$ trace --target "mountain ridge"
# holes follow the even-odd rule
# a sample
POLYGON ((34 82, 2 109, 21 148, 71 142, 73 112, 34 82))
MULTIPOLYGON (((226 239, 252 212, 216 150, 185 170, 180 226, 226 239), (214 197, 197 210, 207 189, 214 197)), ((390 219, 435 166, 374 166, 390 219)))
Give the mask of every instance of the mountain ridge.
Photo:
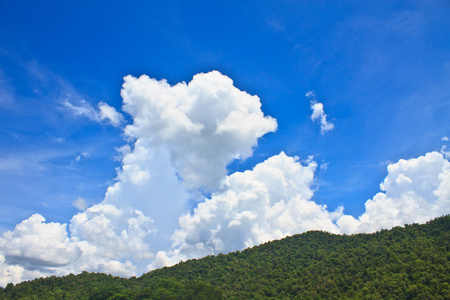
POLYGON ((185 261, 171 267, 166 267, 149 272, 137 278, 124 279, 100 273, 89 273, 37 279, 15 285, 10 284, 5 288, 0 290, 0 298, 9 299, 82 299, 268 299, 315 299, 319 298, 334 299, 448 299, 450 278, 450 216, 446 215, 421 225, 413 224, 369 234, 337 235, 322 231, 311 231, 269 242, 240 251, 185 261))

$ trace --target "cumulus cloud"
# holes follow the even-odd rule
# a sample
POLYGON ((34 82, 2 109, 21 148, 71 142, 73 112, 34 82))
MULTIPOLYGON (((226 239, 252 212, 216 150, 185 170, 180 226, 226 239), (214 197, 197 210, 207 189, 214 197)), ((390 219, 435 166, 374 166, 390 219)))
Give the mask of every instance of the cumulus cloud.
POLYGON ((446 136, 445 136, 440 139, 443 141, 449 141, 450 139, 446 136))
POLYGON ((77 259, 81 254, 80 249, 70 242, 67 236, 66 228, 66 224, 52 223, 45 223, 45 218, 38 214, 36 214, 16 226, 15 230, 4 233, 0 241, 0 247, 7 263, 12 264, 19 264, 27 269, 34 270, 49 267, 54 267, 67 265, 71 261, 77 259))
POLYGON ((70 223, 68 233, 66 224, 46 222, 45 218, 38 214, 32 216, 21 223, 12 231, 5 232, 0 239, 0 285, 4 286, 10 282, 18 282, 51 275, 62 275, 84 271, 111 273, 120 276, 129 276, 136 275, 139 271, 138 264, 147 264, 154 254, 149 250, 147 239, 154 231, 152 220, 136 210, 121 210, 112 205, 99 204, 91 207, 73 217, 70 223))
MULTIPOLYGON (((179 226, 172 235, 172 247, 152 249, 153 238, 158 234, 154 221, 136 209, 122 208, 106 203, 95 205, 73 217, 67 229, 66 224, 46 223, 42 216, 34 215, 16 226, 15 230, 4 233, 0 240, 0 284, 4 285, 9 282, 17 282, 43 276, 77 273, 84 270, 110 273, 121 276, 131 276, 151 269, 210 254, 225 253, 309 230, 323 230, 334 233, 346 233, 373 232, 381 229, 416 222, 421 223, 448 213, 450 209, 450 163, 441 153, 431 152, 417 158, 403 159, 387 167, 388 174, 380 185, 380 192, 366 202, 366 211, 358 218, 344 214, 342 207, 333 212, 313 200, 314 173, 318 166, 311 158, 301 163, 297 157, 290 157, 282 152, 244 172, 237 172, 226 177, 223 188, 197 205, 193 212, 182 215, 179 219, 179 226)), ((133 163, 132 150, 123 149, 127 165, 133 163)), ((133 181, 123 169, 121 184, 133 181)), ((133 185, 138 186, 142 183, 138 180, 133 185)))
MULTIPOLYGON (((109 187, 102 203, 86 209, 86 203, 81 198, 74 202, 75 207, 86 210, 74 216, 69 225, 69 244, 81 250, 82 255, 69 265, 51 269, 56 272, 74 272, 85 270, 108 272, 118 275, 129 275, 139 271, 137 260, 151 260, 153 250, 170 249, 171 237, 177 227, 179 217, 189 211, 189 201, 194 197, 193 190, 198 189, 217 190, 227 175, 226 166, 235 159, 245 159, 251 155, 259 137, 269 132, 275 131, 277 126, 276 120, 262 114, 260 99, 235 88, 231 79, 217 72, 196 75, 189 84, 181 83, 171 87, 164 80, 160 81, 143 76, 137 79, 127 75, 122 91, 125 111, 133 117, 133 123, 125 127, 125 139, 133 143, 120 148, 121 167, 117 169, 117 182, 109 187), (130 220, 135 220, 135 227, 130 227, 130 220)), ((116 119, 106 105, 99 104, 99 112, 85 101, 81 101, 80 106, 67 102, 63 104, 76 115, 99 122, 106 118, 110 120, 116 119)), ((9 264, 5 259, 9 271, 23 266, 19 263, 9 264)))
POLYGON ((124 110, 133 116, 133 123, 125 127, 126 138, 135 140, 134 145, 121 147, 122 165, 118 172, 117 182, 108 188, 104 202, 121 207, 130 206, 138 209, 153 219, 158 229, 152 245, 155 249, 169 247, 171 243, 170 237, 178 225, 178 218, 191 209, 190 201, 194 198, 203 200, 193 189, 217 190, 227 175, 226 166, 235 158, 245 158, 251 155, 259 137, 276 129, 277 123, 273 118, 263 116, 260 99, 235 88, 231 79, 217 72, 196 75, 189 84, 183 83, 171 86, 164 80, 158 81, 145 76, 138 78, 126 76, 121 95, 124 101, 124 110))
POLYGON ((93 245, 97 253, 104 257, 118 260, 129 259, 127 260, 136 259, 151 258, 152 255, 145 240, 154 230, 151 218, 144 215, 141 211, 130 209, 120 209, 113 205, 107 204, 98 204, 88 208, 86 211, 79 213, 73 217, 69 226, 73 241, 78 243, 83 250, 84 246, 88 248, 93 245))
POLYGON ((146 139, 138 139, 132 147, 127 145, 120 149, 122 166, 118 170, 117 182, 108 188, 105 196, 104 203, 114 205, 122 209, 132 207, 141 211, 146 215, 151 217, 158 230, 155 234, 155 236, 151 243, 154 248, 167 247, 171 245, 170 236, 177 227, 179 216, 189 210, 188 205, 190 196, 176 174, 176 171, 170 162, 170 157, 168 152, 163 149, 152 148, 146 139))
POLYGON ((366 212, 357 219, 350 216, 345 216, 338 220, 337 224, 342 228, 342 232, 346 233, 365 232, 373 232, 385 228, 387 229, 396 226, 413 223, 422 223, 434 218, 450 213, 450 163, 441 153, 435 152, 430 152, 423 156, 406 160, 402 158, 399 162, 388 165, 388 175, 380 185, 381 192, 377 193, 373 198, 368 200, 365 204, 366 212))
MULTIPOLYGON (((147 270, 210 254, 225 253, 309 230, 323 230, 335 233, 371 232, 407 223, 422 222, 450 212, 450 164, 444 150, 388 165, 386 177, 380 186, 380 192, 366 202, 366 211, 358 218, 345 214, 342 207, 332 211, 314 201, 314 175, 318 165, 311 157, 304 161, 281 152, 258 164, 251 170, 227 175, 227 165, 235 159, 244 159, 251 156, 259 138, 277 128, 276 120, 262 113, 260 99, 236 88, 231 79, 217 72, 195 75, 191 82, 171 86, 164 80, 158 81, 145 76, 138 78, 126 76, 122 91, 124 110, 132 116, 134 122, 125 127, 125 140, 129 143, 119 149, 121 166, 117 169, 116 182, 108 187, 103 202, 89 207, 81 197, 72 204, 80 210, 67 224, 47 222, 41 215, 34 215, 0 237, 0 285, 51 275, 60 275, 85 271, 103 272, 121 276, 130 276, 140 274, 147 270), (199 190, 212 192, 206 199, 202 196, 199 203, 199 190)), ((108 120, 112 123, 121 118, 106 106, 99 105, 99 111, 82 101, 80 105, 64 104, 75 114, 96 121, 108 120)), ((312 101, 313 119, 325 124, 321 134, 332 129, 333 124, 327 122, 322 103, 312 101)), ((305 96, 315 98, 312 91, 305 96)))
POLYGON ((242 172, 237 172, 227 177, 223 191, 213 194, 211 198, 199 204, 192 214, 188 214, 180 218, 180 229, 175 232, 173 237, 176 248, 169 253, 158 252, 154 263, 148 267, 150 269, 167 264, 172 264, 180 260, 195 257, 201 257, 208 254, 226 253, 238 249, 242 249, 275 239, 279 239, 292 234, 314 229, 319 229, 339 233, 338 227, 332 222, 343 213, 341 209, 335 212, 328 212, 325 205, 320 205, 311 200, 313 193, 311 187, 317 163, 310 160, 303 166, 296 157, 289 157, 283 152, 255 166, 253 170, 242 172))
MULTIPOLYGON (((37 260, 25 254, 23 260, 13 260, 7 247, 1 250, 4 255, 2 270, 8 272, 10 280, 71 272, 77 273, 83 270, 112 273, 116 275, 129 276, 143 271, 142 266, 147 266, 153 258, 154 250, 170 249, 170 238, 177 227, 179 217, 189 211, 188 202, 194 196, 186 190, 202 188, 214 191, 227 176, 226 166, 236 158, 245 159, 251 155, 259 137, 276 129, 277 124, 274 118, 263 116, 260 99, 235 88, 231 79, 217 72, 196 75, 189 84, 181 83, 171 87, 164 80, 160 81, 143 76, 137 79, 127 75, 122 91, 125 111, 133 117, 133 123, 125 128, 125 138, 132 143, 121 148, 121 166, 117 171, 117 182, 109 187, 102 203, 87 208, 87 203, 81 198, 74 202, 74 206, 83 211, 73 217, 66 232, 66 224, 46 223, 41 215, 38 220, 43 234, 51 226, 59 225, 62 240, 67 244, 64 248, 77 250, 77 257, 72 257, 69 264, 55 266, 51 264, 69 255, 49 255, 41 268, 34 273, 24 262, 37 260)), ((67 101, 63 104, 74 114, 98 122, 106 120, 117 126, 122 122, 122 116, 106 104, 100 102, 98 111, 83 99, 78 106, 67 101)), ((49 235, 44 237, 51 243, 62 242, 49 235)), ((13 230, 16 242, 23 241, 13 230)), ((85 156, 81 155, 74 162, 78 162, 85 156)), ((28 235, 36 235, 31 230, 28 235)))
POLYGON ((18 282, 33 279, 37 277, 53 275, 80 257, 82 253, 81 249, 71 242, 67 235, 66 228, 66 224, 52 223, 45 223, 45 218, 38 214, 35 214, 28 219, 23 221, 15 227, 15 230, 6 232, 0 238, 0 285, 4 286, 10 282, 18 282))
POLYGON ((85 117, 92 121, 100 123, 104 121, 108 122, 112 125, 116 127, 121 126, 124 120, 123 115, 117 112, 116 109, 101 101, 98 105, 98 111, 90 104, 86 100, 81 100, 79 105, 74 105, 68 101, 63 101, 63 106, 76 116, 79 117, 85 117))
POLYGON ((327 121, 327 116, 324 111, 323 104, 317 101, 315 96, 314 91, 310 91, 305 94, 305 96, 311 99, 311 107, 312 111, 311 120, 315 122, 318 121, 321 127, 321 134, 324 135, 325 133, 334 129, 334 124, 330 122, 327 121))
POLYGON ((168 252, 162 251, 157 252, 154 262, 148 266, 149 270, 166 265, 171 265, 183 260, 200 257, 210 254, 225 253, 237 249, 241 249, 285 236, 310 230, 323 230, 334 233, 347 234, 364 232, 368 233, 412 223, 423 223, 429 220, 450 213, 450 163, 439 152, 430 152, 423 156, 397 162, 388 166, 388 174, 380 186, 381 191, 365 203, 366 212, 357 219, 350 215, 344 215, 342 206, 333 212, 328 211, 324 205, 320 205, 312 200, 313 192, 311 185, 317 164, 309 159, 306 165, 301 165, 296 158, 289 157, 282 153, 259 164, 253 170, 233 174, 227 177, 225 189, 198 205, 194 212, 180 218, 180 229, 175 232, 173 237, 175 248, 168 252))
POLYGON ((251 156, 259 138, 265 134, 276 130, 277 126, 276 120, 263 114, 260 99, 236 88, 230 78, 216 71, 208 73, 195 75, 189 84, 183 83, 171 86, 164 80, 158 81, 144 75, 139 78, 127 76, 121 93, 124 103, 123 109, 133 117, 133 124, 126 126, 125 133, 128 137, 146 139, 153 147, 164 148, 168 151, 172 164, 187 186, 192 189, 203 188, 210 190, 216 190, 227 174, 226 166, 236 158, 244 159, 251 156))

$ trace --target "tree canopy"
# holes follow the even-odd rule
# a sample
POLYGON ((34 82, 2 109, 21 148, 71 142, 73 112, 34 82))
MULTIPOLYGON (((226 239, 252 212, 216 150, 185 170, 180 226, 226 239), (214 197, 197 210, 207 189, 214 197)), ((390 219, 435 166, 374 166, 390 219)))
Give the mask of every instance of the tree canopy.
POLYGON ((97 274, 84 272, 78 275, 43 278, 14 285, 10 284, 0 291, 0 299, 225 299, 320 299, 447 299, 450 292, 449 240, 450 216, 444 216, 422 225, 414 224, 370 234, 344 235, 334 235, 326 232, 314 231, 296 235, 241 251, 182 262, 172 267, 167 267, 147 273, 138 278, 125 279, 104 274, 97 274))

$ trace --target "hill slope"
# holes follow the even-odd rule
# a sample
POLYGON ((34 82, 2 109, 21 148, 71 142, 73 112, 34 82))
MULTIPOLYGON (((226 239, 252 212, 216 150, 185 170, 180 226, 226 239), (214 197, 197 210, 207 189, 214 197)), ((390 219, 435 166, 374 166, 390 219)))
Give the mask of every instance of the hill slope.
POLYGON ((222 295, 229 299, 288 299, 292 298, 311 299, 325 298, 330 299, 354 298, 359 299, 447 299, 450 292, 450 262, 450 216, 445 216, 421 225, 414 224, 382 231, 374 234, 361 234, 350 236, 333 235, 325 232, 313 231, 225 255, 211 256, 201 259, 184 262, 172 267, 159 269, 143 275, 138 278, 124 279, 101 274, 85 273, 58 278, 54 277, 12 285, 0 290, 0 299, 7 299, 108 299, 221 299, 222 295))

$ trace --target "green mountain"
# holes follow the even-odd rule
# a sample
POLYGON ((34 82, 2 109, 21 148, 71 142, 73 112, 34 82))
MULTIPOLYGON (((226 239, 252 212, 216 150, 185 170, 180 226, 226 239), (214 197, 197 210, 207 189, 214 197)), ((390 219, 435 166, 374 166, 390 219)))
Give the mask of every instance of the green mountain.
POLYGON ((373 234, 337 235, 319 231, 313 231, 289 237, 244 250, 224 255, 210 256, 196 260, 191 260, 147 273, 138 278, 125 279, 103 274, 88 273, 39 279, 14 285, 10 284, 5 288, 0 290, 0 299, 265 299, 450 299, 450 251, 450 216, 445 216, 422 225, 414 224, 381 231, 373 234))

